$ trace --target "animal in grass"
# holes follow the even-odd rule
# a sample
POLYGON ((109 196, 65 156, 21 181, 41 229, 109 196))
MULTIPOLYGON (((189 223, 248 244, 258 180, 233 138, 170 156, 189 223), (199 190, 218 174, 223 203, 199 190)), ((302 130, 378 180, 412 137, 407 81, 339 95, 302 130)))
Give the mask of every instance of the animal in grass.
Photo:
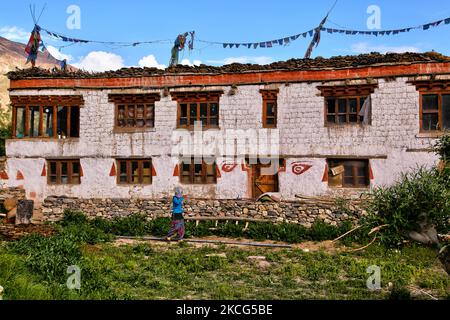
POLYGON ((167 235, 166 238, 167 241, 175 240, 176 241, 181 241, 184 237, 185 232, 184 211, 183 206, 184 198, 182 189, 178 186, 175 190, 175 193, 172 199, 172 226, 167 235))
POLYGON ((1 285, 0 287, 0 300, 3 300, 3 295, 4 289, 1 285))
POLYGON ((450 276, 450 245, 442 246, 439 240, 438 234, 434 224, 429 222, 426 215, 422 214, 420 217, 420 222, 418 223, 418 227, 416 231, 410 231, 408 234, 409 237, 414 240, 424 244, 434 246, 440 249, 438 256, 439 259, 443 265, 446 271, 450 276))

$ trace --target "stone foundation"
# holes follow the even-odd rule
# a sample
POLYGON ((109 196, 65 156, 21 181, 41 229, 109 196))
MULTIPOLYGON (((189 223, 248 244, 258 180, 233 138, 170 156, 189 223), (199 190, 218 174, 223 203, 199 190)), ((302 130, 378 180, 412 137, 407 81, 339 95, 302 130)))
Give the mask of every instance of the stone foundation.
MULTIPOLYGON (((365 212, 355 208, 354 213, 350 214, 336 206, 325 204, 313 204, 300 201, 296 202, 267 202, 263 203, 250 200, 209 200, 187 199, 184 206, 186 217, 234 217, 262 219, 272 222, 285 222, 299 224, 309 227, 316 221, 321 221, 333 225, 338 225, 346 220, 357 221, 365 212)), ((83 212, 92 218, 99 217, 110 219, 116 217, 122 217, 138 213, 147 215, 150 220, 159 217, 170 217, 171 211, 171 201, 167 199, 150 200, 146 199, 85 199, 62 197, 47 197, 43 203, 42 210, 44 220, 54 222, 61 219, 65 208, 83 212)))
POLYGON ((0 203, 2 203, 7 199, 16 199, 18 200, 25 199, 25 190, 21 188, 17 188, 13 187, 12 188, 4 187, 0 187, 0 203))

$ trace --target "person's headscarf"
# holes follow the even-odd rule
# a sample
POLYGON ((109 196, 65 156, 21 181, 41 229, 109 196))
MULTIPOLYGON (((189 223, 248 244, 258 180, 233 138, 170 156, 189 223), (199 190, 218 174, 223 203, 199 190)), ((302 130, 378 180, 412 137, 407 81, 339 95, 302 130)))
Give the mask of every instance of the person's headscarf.
POLYGON ((183 191, 181 187, 176 187, 175 190, 175 195, 176 197, 181 198, 183 195, 183 191))

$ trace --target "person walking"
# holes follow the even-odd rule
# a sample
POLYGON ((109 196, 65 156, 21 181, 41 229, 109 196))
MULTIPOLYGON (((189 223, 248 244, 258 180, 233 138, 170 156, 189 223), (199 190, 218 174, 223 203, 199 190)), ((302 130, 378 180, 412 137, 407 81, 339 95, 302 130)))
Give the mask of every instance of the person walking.
POLYGON ((173 240, 178 241, 182 240, 184 238, 185 230, 185 226, 183 214, 184 213, 183 206, 184 199, 182 190, 179 186, 175 190, 175 194, 172 200, 172 226, 167 235, 165 240, 169 241, 173 240))

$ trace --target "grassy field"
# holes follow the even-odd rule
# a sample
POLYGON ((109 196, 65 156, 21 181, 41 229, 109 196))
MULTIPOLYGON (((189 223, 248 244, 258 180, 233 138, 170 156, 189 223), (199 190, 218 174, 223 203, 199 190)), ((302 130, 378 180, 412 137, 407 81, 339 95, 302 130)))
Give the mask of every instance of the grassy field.
POLYGON ((79 249, 68 245, 66 236, 63 241, 43 240, 39 246, 40 254, 24 249, 33 238, 20 242, 12 249, 4 243, 0 249, 0 283, 5 289, 4 299, 386 299, 405 298, 432 299, 425 292, 439 299, 449 299, 450 277, 443 271, 434 251, 424 247, 416 246, 405 247, 402 251, 386 249, 375 244, 364 252, 348 253, 305 252, 300 250, 214 246, 199 247, 186 243, 175 244, 155 243, 132 243, 119 245, 115 242, 93 244, 82 244, 79 249), (65 283, 67 266, 73 263, 81 266, 81 290, 67 290, 65 283), (381 291, 369 291, 366 286, 367 275, 366 270, 371 264, 381 267, 381 291), (395 290, 389 289, 389 283, 393 284, 395 290))

